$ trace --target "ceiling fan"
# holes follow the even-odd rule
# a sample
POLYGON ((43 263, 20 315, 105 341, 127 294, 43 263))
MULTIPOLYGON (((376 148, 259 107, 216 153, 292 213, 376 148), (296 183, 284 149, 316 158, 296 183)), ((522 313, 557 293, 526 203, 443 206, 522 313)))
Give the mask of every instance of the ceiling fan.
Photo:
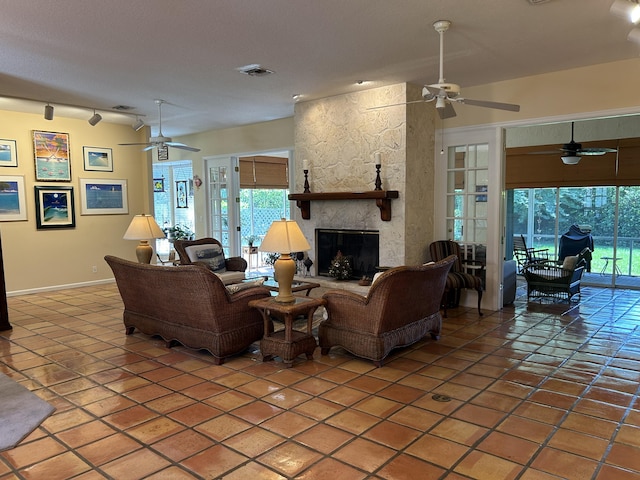
POLYGON ((160 99, 156 99, 155 102, 158 106, 159 112, 159 129, 158 136, 151 136, 148 142, 144 143, 130 143, 118 144, 123 146, 142 145, 146 146, 142 151, 147 151, 156 148, 161 150, 168 146, 171 147, 194 152, 200 151, 200 148, 191 147, 183 143, 177 142, 173 142, 172 138, 164 136, 162 132, 162 105, 167 102, 160 99))
POLYGON ((424 86, 422 90, 422 94, 423 100, 403 103, 402 105, 413 103, 430 102, 435 100, 437 111, 441 119, 445 119, 455 117, 456 113, 452 103, 459 103, 476 106, 517 112, 521 109, 519 105, 479 100, 474 100, 462 97, 460 86, 456 84, 445 82, 443 69, 444 55, 444 33, 449 29, 451 22, 447 20, 439 20, 433 23, 434 29, 439 33, 440 39, 439 72, 439 76, 438 83, 424 86))
POLYGON ((617 149, 602 147, 597 147, 583 148, 581 143, 574 142, 574 122, 571 122, 571 142, 563 144, 561 148, 555 151, 539 152, 531 152, 537 154, 552 154, 560 151, 562 154, 561 158, 564 163, 570 165, 577 164, 582 156, 598 156, 610 153, 617 152, 617 149))

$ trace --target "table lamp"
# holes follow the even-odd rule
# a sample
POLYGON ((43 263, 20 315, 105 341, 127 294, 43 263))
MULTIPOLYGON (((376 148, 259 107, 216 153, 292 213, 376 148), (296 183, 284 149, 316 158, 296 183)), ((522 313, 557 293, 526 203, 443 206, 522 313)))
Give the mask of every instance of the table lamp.
POLYGON ((295 299, 291 291, 293 279, 296 269, 295 261, 290 257, 290 253, 309 250, 311 247, 301 231, 297 223, 293 220, 286 220, 285 218, 273 222, 261 243, 259 247, 259 251, 272 252, 276 252, 281 254, 274 264, 274 274, 275 278, 278 283, 278 294, 273 300, 280 303, 293 303, 295 299))
POLYGON ((148 241, 149 239, 164 238, 165 234, 160 228, 152 215, 141 214, 134 216, 130 224, 123 237, 126 240, 139 240, 140 242, 136 248, 136 255, 139 263, 144 263, 149 264, 153 254, 153 250, 148 241))

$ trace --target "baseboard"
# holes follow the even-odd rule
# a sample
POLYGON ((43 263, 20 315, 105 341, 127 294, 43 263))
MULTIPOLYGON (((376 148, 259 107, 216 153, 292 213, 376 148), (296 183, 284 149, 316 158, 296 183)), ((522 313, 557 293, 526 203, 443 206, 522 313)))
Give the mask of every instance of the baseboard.
POLYGON ((11 291, 7 292, 7 297, 26 295, 73 288, 78 288, 97 285, 113 283, 116 281, 113 277, 109 279, 105 279, 78 283, 58 285, 23 290, 11 291))

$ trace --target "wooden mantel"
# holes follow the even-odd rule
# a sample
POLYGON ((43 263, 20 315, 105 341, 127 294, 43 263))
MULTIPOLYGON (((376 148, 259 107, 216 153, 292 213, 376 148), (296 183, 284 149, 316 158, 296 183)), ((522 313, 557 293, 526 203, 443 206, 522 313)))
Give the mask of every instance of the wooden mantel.
POLYGON ((289 194, 289 200, 295 200, 297 206, 301 211, 302 218, 306 220, 310 219, 310 201, 316 201, 345 200, 368 200, 372 199, 376 200, 376 204, 380 210, 381 220, 386 221, 391 221, 391 199, 396 199, 400 196, 398 191, 372 190, 373 191, 353 192, 335 192, 313 193, 305 193, 289 194))

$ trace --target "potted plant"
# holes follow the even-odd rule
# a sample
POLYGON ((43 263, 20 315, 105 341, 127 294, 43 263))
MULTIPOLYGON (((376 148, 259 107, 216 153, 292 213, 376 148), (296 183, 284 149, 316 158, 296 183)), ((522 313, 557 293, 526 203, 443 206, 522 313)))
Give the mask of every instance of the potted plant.
POLYGON ((170 227, 166 227, 164 230, 166 236, 168 240, 172 243, 176 240, 189 240, 193 239, 194 233, 189 227, 181 225, 177 225, 170 227))

